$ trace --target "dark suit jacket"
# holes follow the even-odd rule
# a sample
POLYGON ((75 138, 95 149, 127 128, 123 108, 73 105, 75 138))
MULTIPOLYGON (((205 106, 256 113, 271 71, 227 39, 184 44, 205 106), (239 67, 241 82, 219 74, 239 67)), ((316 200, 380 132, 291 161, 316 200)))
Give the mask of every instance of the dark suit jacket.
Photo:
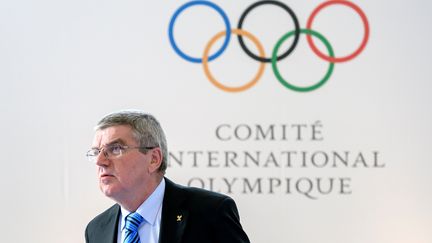
MULTIPOLYGON (((235 203, 230 197, 201 189, 184 187, 176 184, 165 178, 166 184, 163 202, 161 225, 159 240, 160 243, 249 243, 249 240, 240 223, 239 216, 235 203)), ((93 219, 87 226, 85 233, 86 243, 116 243, 120 211, 120 206, 116 204, 104 212, 93 219)))

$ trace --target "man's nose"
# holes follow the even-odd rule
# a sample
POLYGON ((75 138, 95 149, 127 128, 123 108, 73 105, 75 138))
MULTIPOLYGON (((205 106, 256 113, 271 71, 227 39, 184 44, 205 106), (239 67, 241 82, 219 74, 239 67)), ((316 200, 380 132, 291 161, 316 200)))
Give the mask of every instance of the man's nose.
POLYGON ((110 162, 106 153, 103 149, 97 156, 96 159, 96 165, 101 166, 107 166, 109 163, 110 162))

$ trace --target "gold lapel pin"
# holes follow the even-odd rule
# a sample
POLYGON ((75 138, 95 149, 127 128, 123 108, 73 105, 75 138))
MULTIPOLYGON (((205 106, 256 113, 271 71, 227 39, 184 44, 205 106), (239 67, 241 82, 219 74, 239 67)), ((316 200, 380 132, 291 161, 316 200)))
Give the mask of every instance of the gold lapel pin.
POLYGON ((176 221, 178 222, 182 220, 182 215, 177 215, 177 220, 176 221))

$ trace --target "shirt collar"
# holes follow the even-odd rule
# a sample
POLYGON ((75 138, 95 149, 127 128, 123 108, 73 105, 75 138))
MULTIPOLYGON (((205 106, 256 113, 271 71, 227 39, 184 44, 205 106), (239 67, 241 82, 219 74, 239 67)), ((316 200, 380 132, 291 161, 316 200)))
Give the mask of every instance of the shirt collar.
MULTIPOLYGON (((140 205, 136 211, 138 213, 143 217, 145 222, 148 223, 153 226, 155 224, 157 217, 158 213, 161 209, 162 204, 165 190, 165 182, 164 177, 151 195, 140 205)), ((127 215, 132 213, 122 207, 121 208, 121 227, 122 231, 125 225, 125 219, 127 215)))

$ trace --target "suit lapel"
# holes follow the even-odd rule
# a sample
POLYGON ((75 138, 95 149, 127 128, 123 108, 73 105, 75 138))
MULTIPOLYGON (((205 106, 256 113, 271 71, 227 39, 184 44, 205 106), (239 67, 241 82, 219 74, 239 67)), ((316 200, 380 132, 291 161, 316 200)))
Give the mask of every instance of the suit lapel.
POLYGON ((181 187, 175 184, 166 178, 165 179, 166 185, 163 203, 162 214, 162 218, 159 243, 180 243, 186 226, 189 214, 188 210, 185 207, 186 197, 185 193, 181 187))
POLYGON ((115 243, 117 242, 118 220, 119 222, 120 207, 116 203, 109 211, 107 216, 104 221, 100 224, 100 229, 96 232, 99 232, 99 235, 97 237, 97 242, 104 243, 110 242, 115 243))

